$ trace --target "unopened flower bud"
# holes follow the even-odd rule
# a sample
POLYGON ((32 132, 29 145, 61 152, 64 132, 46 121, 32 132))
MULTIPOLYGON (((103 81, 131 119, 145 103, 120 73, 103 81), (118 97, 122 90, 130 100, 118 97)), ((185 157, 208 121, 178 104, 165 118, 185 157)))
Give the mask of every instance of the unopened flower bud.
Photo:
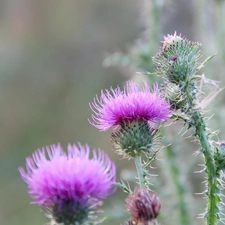
POLYGON ((134 192, 134 194, 128 196, 126 200, 126 205, 128 212, 132 215, 131 220, 135 222, 136 224, 141 223, 144 225, 148 225, 149 223, 150 222, 156 219, 160 211, 161 205, 159 199, 154 192, 149 190, 145 188, 136 188, 134 192))
POLYGON ((170 102, 171 106, 172 106, 177 109, 179 109, 183 106, 185 105, 185 99, 179 86, 171 83, 171 84, 167 86, 166 91, 166 97, 170 102))
POLYGON ((191 77, 198 69, 199 63, 198 61, 201 56, 199 48, 200 44, 198 43, 188 41, 185 37, 178 36, 175 31, 174 35, 169 35, 166 37, 164 37, 163 46, 153 59, 153 63, 157 66, 157 72, 161 74, 170 81, 170 82, 181 86, 190 79, 193 77, 191 77))
POLYGON ((166 38, 164 35, 164 41, 162 41, 163 45, 163 47, 162 47, 164 51, 167 51, 170 47, 171 45, 175 45, 180 43, 183 39, 181 36, 181 34, 179 35, 176 34, 176 30, 174 34, 175 35, 168 35, 166 38))

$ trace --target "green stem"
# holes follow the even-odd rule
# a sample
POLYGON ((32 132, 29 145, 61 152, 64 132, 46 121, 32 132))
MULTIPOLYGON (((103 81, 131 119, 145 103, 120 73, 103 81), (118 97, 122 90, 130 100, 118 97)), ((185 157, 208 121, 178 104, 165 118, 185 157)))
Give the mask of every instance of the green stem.
POLYGON ((139 180, 139 183, 140 187, 145 187, 144 176, 142 164, 141 157, 142 156, 138 155, 134 157, 134 161, 136 166, 137 171, 139 180))
MULTIPOLYGON (((157 53, 157 48, 159 40, 159 36, 161 28, 160 19, 160 7, 158 1, 159 0, 151 0, 150 13, 149 19, 150 21, 148 29, 148 38, 149 48, 151 52, 150 53, 154 54, 156 51, 157 53)), ((151 59, 152 69, 151 71, 155 70, 151 59)))
POLYGON ((151 3, 151 16, 148 18, 151 20, 150 23, 151 24, 149 28, 151 33, 150 33, 149 37, 150 49, 153 48, 152 51, 153 52, 155 52, 156 48, 156 43, 158 43, 160 30, 160 9, 159 5, 158 0, 152 0, 151 3))
POLYGON ((175 154, 171 146, 168 146, 165 150, 166 158, 167 158, 169 163, 170 171, 172 182, 173 182, 176 189, 176 194, 179 208, 180 216, 180 224, 185 225, 189 225, 191 224, 189 215, 188 213, 187 204, 185 201, 185 189, 179 179, 179 169, 176 162, 175 161, 175 154))
POLYGON ((214 164, 213 155, 210 144, 208 139, 208 135, 206 132, 205 123, 202 116, 199 112, 194 112, 193 116, 192 116, 194 124, 193 126, 195 127, 196 131, 196 135, 199 137, 200 143, 202 147, 202 152, 204 156, 205 160, 207 177, 207 194, 208 198, 207 207, 207 216, 206 214, 207 221, 207 225, 214 225, 216 224, 217 216, 217 189, 218 191, 217 182, 216 169, 214 164))

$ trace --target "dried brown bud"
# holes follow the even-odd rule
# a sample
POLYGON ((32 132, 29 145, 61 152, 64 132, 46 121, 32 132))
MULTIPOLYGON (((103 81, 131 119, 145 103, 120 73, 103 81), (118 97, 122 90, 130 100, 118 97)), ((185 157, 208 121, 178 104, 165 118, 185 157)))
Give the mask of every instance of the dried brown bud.
POLYGON ((131 215, 132 216, 131 220, 133 220, 137 225, 139 221, 141 223, 144 225, 147 225, 149 221, 155 220, 158 215, 160 211, 161 205, 159 199, 154 192, 149 190, 145 188, 135 188, 134 194, 133 195, 129 195, 126 200, 126 207, 128 211, 131 215))

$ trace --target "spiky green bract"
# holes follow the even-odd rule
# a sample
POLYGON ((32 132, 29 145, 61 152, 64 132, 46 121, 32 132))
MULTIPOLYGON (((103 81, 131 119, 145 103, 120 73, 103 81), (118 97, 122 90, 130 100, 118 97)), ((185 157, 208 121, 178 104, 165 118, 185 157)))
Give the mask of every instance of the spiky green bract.
POLYGON ((197 71, 200 64, 198 61, 201 55, 199 48, 200 44, 191 42, 186 39, 179 36, 175 36, 171 41, 167 43, 166 47, 163 47, 155 57, 153 57, 153 62, 156 66, 157 72, 162 74, 165 78, 171 82, 180 86, 185 82, 192 77, 193 74, 197 71))
POLYGON ((46 217, 50 219, 50 225, 91 225, 100 223, 103 220, 98 220, 97 218, 97 214, 103 211, 97 208, 102 205, 102 202, 96 199, 92 199, 89 203, 84 206, 79 203, 79 202, 75 203, 70 201, 63 202, 62 204, 56 204, 52 206, 43 208, 43 211, 46 217))
POLYGON ((138 121, 133 123, 129 122, 125 123, 122 124, 120 130, 115 132, 111 134, 111 139, 115 149, 119 152, 118 153, 128 157, 134 157, 138 155, 145 154, 150 156, 154 152, 153 143, 157 133, 157 130, 154 129, 150 127, 148 122, 146 121, 140 120, 138 121))
POLYGON ((84 208, 78 203, 74 205, 69 202, 65 202, 61 207, 61 209, 59 209, 59 206, 54 206, 53 209, 53 215, 57 223, 64 223, 64 225, 69 225, 75 221, 78 221, 82 224, 86 219, 88 215, 88 211, 89 211, 86 207, 84 208))

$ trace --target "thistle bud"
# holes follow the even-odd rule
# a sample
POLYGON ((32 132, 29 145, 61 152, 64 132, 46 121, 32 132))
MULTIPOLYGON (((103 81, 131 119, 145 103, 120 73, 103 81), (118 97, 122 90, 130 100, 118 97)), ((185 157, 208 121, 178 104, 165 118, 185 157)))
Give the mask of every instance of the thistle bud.
POLYGON ((157 72, 161 74, 170 81, 170 82, 181 86, 190 79, 193 74, 197 71, 200 64, 198 61, 201 55, 199 48, 200 44, 198 43, 188 41, 186 38, 176 35, 176 31, 173 35, 169 35, 166 37, 164 37, 164 41, 162 41, 163 45, 162 47, 155 57, 153 57, 153 62, 157 67, 157 72))
POLYGON ((180 43, 183 39, 182 38, 180 33, 179 37, 176 33, 176 30, 174 34, 175 35, 168 35, 166 38, 164 35, 164 41, 162 41, 163 45, 163 47, 162 47, 164 51, 167 51, 171 45, 175 45, 180 43))
POLYGON ((182 107, 185 105, 186 101, 185 103, 185 97, 184 97, 182 92, 179 86, 171 83, 172 84, 169 84, 166 88, 166 94, 165 94, 167 99, 170 101, 171 106, 172 106, 177 109, 183 108, 182 107))
POLYGON ((142 223, 143 225, 147 225, 152 221, 156 219, 160 211, 161 205, 159 199, 154 192, 149 190, 145 188, 136 188, 134 192, 134 194, 128 196, 126 200, 126 207, 128 211, 131 215, 131 221, 134 221, 135 224, 142 223))

